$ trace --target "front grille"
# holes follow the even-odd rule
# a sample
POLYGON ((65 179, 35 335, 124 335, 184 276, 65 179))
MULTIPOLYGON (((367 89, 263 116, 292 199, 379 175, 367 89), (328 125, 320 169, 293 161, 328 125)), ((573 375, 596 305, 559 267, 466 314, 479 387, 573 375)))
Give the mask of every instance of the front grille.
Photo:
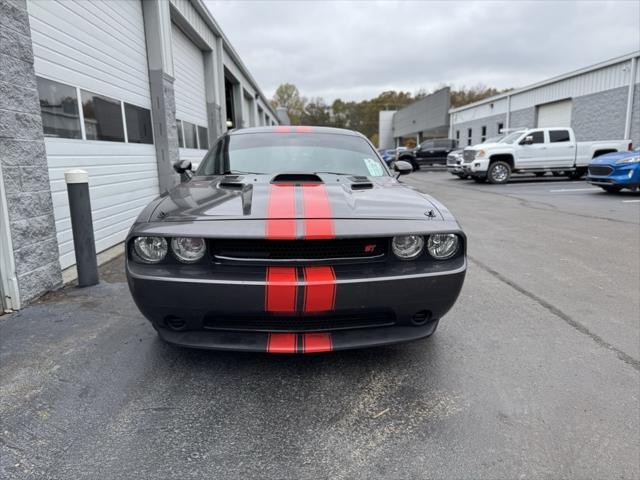
POLYGON ((460 161, 460 159, 459 155, 448 155, 447 158, 447 165, 459 165, 460 161))
POLYGON ((209 249, 214 258, 224 260, 251 261, 265 262, 302 261, 351 260, 349 259, 364 260, 380 259, 387 255, 388 239, 381 238, 361 239, 302 240, 252 240, 242 239, 220 240, 210 240, 209 249))
POLYGON ((612 173, 614 169, 610 166, 592 165, 594 166, 589 166, 588 171, 589 171, 589 175, 600 176, 607 176, 611 174, 612 173))
POLYGON ((369 311, 365 312, 338 314, 329 314, 302 316, 270 316, 266 315, 246 316, 221 315, 213 314, 206 316, 203 322, 203 328, 210 330, 245 331, 256 331, 273 332, 277 331, 298 332, 329 331, 389 326, 395 324, 395 315, 389 311, 369 311))
POLYGON ((466 148, 463 152, 463 155, 464 163, 468 163, 474 160, 475 159, 476 151, 474 150, 466 150, 466 148))

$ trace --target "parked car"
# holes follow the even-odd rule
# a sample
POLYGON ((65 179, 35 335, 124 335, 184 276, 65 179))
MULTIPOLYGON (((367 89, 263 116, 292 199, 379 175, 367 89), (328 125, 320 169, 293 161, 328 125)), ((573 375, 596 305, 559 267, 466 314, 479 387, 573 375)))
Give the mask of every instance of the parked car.
MULTIPOLYGON (((464 170, 462 165, 463 161, 463 149, 459 149, 451 152, 447 157, 447 170, 453 175, 457 176, 462 179, 465 179, 469 177, 469 173, 464 170)), ((496 143, 500 142, 505 135, 499 135, 497 136, 488 138, 488 139, 480 144, 491 143, 496 143)))
POLYGON ((599 186, 606 191, 612 193, 616 193, 623 189, 637 190, 640 189, 640 148, 633 151, 620 152, 603 155, 593 159, 589 165, 587 180, 591 184, 599 186))
MULTIPOLYGON (((188 347, 282 353, 309 353, 390 344, 432 336, 441 318, 455 304, 466 273, 466 237, 453 216, 437 200, 399 182, 376 155, 373 145, 362 135, 353 131, 318 127, 258 127, 227 132, 215 144, 193 174, 187 161, 177 162, 175 170, 188 179, 150 203, 139 216, 126 239, 126 272, 129 288, 137 306, 165 341, 188 347)), ((395 167, 399 175, 411 173, 411 164, 397 160, 395 167)))
POLYGON ((496 143, 488 143, 465 148, 463 154, 463 170, 478 182, 488 181, 495 184, 506 184, 513 173, 535 173, 539 174, 548 172, 561 173, 575 179, 581 178, 587 171, 587 167, 593 158, 609 153, 632 149, 630 140, 613 140, 582 142, 576 142, 572 128, 562 128, 545 128, 525 129, 511 133, 496 143))
POLYGON ((437 139, 435 140, 426 140, 416 147, 402 152, 398 155, 398 159, 411 163, 415 171, 419 170, 421 165, 430 164, 432 165, 437 164, 442 165, 446 164, 448 154, 457 149, 457 141, 453 139, 437 139))
POLYGON ((392 149, 379 149, 378 151, 381 157, 385 162, 390 169, 393 164, 397 159, 398 153, 406 150, 406 147, 400 147, 392 149))

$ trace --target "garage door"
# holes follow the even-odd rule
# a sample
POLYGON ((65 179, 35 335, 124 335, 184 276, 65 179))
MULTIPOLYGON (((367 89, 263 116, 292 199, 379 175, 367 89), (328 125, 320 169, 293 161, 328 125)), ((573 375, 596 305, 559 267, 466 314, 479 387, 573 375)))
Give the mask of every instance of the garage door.
POLYGON ((122 242, 140 210, 159 193, 155 152, 151 128, 149 79, 141 2, 86 2, 28 1, 28 9, 33 43, 34 63, 38 84, 61 264, 65 268, 75 264, 64 171, 71 168, 83 168, 89 173, 96 247, 99 252, 122 242))
POLYGON ((208 148, 207 139, 207 118, 205 84, 204 65, 202 51, 173 23, 172 28, 173 54, 174 58, 174 90, 181 159, 188 159, 195 163, 199 163, 208 148))
POLYGON ((541 128, 558 127, 571 127, 572 100, 564 100, 557 102, 541 105, 537 107, 537 127, 541 128))

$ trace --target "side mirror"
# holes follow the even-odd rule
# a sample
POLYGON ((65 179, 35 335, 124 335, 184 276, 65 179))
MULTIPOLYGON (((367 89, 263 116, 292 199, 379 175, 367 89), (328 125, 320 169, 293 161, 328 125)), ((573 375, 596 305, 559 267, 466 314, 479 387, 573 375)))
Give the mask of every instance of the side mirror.
POLYGON ((523 145, 531 145, 533 142, 533 136, 529 135, 530 136, 526 136, 524 140, 522 142, 523 145))
POLYGON ((179 174, 184 174, 188 171, 191 172, 192 170, 192 166, 191 161, 187 160, 179 160, 173 164, 173 169, 179 174))
POLYGON ((413 171, 413 166, 408 162, 406 161, 400 160, 395 162, 394 166, 394 170, 398 173, 398 177, 401 176, 409 174, 413 171))

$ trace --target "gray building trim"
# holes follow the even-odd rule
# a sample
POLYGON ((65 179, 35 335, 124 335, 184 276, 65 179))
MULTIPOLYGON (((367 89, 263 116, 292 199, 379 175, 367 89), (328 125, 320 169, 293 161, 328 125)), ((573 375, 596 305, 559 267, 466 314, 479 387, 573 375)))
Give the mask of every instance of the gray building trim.
POLYGON ((9 236, 1 241, 3 245, 12 248, 13 262, 2 259, 2 269, 15 267, 15 271, 3 272, 4 276, 17 285, 20 294, 11 299, 13 308, 18 308, 48 291, 59 287, 62 283, 51 194, 36 79, 33 64, 32 45, 26 0, 0 0, 0 42, 2 49, 0 60, 0 172, 2 176, 0 196, 3 196, 2 223, 8 222, 9 236))
POLYGON ((395 138, 412 136, 421 137, 433 137, 446 136, 449 128, 450 89, 447 87, 436 92, 397 111, 393 118, 393 134, 395 138))

